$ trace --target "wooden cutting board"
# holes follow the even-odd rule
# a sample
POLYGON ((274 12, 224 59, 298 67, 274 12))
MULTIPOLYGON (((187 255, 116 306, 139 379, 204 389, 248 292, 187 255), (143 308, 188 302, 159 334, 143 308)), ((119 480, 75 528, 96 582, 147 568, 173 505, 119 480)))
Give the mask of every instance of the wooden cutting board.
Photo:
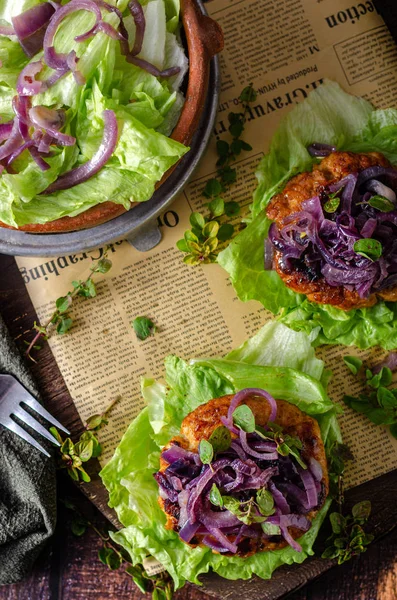
MULTIPOLYGON (((270 581, 264 581, 254 577, 248 581, 233 582, 211 574, 202 577, 204 591, 211 596, 233 600, 278 600, 308 583, 335 565, 335 561, 325 560, 315 557, 306 560, 302 565, 284 566, 277 570, 270 581)), ((16 264, 12 257, 0 255, 0 312, 22 353, 26 347, 23 341, 37 317, 16 264)), ((72 432, 72 437, 78 437, 84 428, 71 397, 48 345, 44 344, 37 364, 28 363, 38 382, 47 409, 72 432)), ((347 508, 360 500, 367 499, 371 500, 373 508, 369 526, 370 530, 378 538, 391 531, 397 524, 397 470, 348 491, 346 495, 347 508)), ((88 484, 80 484, 81 490, 106 517, 115 528, 121 528, 114 511, 107 506, 108 495, 99 477, 100 466, 98 461, 90 461, 88 470, 93 480, 88 484)), ((329 533, 324 528, 316 544, 320 556, 322 542, 329 533)))

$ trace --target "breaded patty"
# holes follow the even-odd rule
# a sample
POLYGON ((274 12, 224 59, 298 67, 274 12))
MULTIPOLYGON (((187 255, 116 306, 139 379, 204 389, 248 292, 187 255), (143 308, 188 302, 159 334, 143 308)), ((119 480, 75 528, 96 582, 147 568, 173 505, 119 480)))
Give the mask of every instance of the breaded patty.
MULTIPOLYGON (((328 494, 329 486, 327 467, 327 460, 318 422, 295 406, 285 401, 277 400, 277 417, 274 422, 283 428, 283 433, 299 437, 303 445, 301 453, 302 459, 307 463, 311 457, 318 461, 322 468, 323 475, 321 483, 322 491, 319 497, 319 506, 305 515, 311 522, 323 504, 328 494)), ((181 425, 181 435, 171 439, 165 450, 174 444, 193 452, 198 452, 199 444, 202 439, 208 440, 215 429, 222 425, 221 417, 226 417, 233 395, 228 395, 210 401, 202 405, 186 416, 181 425)), ((264 539, 257 540, 246 538, 243 545, 243 549, 238 552, 238 556, 247 556, 259 551, 274 550, 285 547, 287 543, 283 538, 276 542, 264 539)), ((270 415, 270 407, 267 401, 259 397, 252 397, 247 399, 242 403, 249 406, 255 416, 256 424, 265 427, 270 415)), ((158 497, 159 504, 167 516, 166 528, 178 531, 179 505, 158 497)), ((289 527, 288 531, 294 539, 298 538, 304 533, 297 528, 289 527)), ((170 464, 160 457, 160 472, 164 472, 170 464)), ((198 545, 200 541, 200 535, 193 538, 191 545, 198 545)), ((229 536, 232 542, 235 536, 229 536)), ((232 438, 238 437, 232 433, 232 438)))
MULTIPOLYGON (((302 210, 302 203, 309 198, 322 195, 325 187, 339 181, 351 173, 357 173, 372 166, 391 167, 389 161, 381 154, 376 152, 356 154, 349 152, 333 152, 318 165, 314 166, 312 171, 299 174, 290 180, 281 193, 275 195, 269 204, 266 211, 268 217, 276 223, 279 230, 286 224, 284 220, 292 214, 302 210)), ((283 264, 281 252, 275 250, 274 261, 274 267, 286 285, 293 290, 299 293, 306 294, 309 300, 321 304, 329 304, 341 309, 346 310, 373 306, 377 302, 378 297, 390 301, 397 301, 397 287, 384 290, 376 294, 372 294, 366 298, 361 298, 356 290, 350 291, 341 285, 336 287, 331 286, 321 277, 313 281, 307 273, 302 270, 287 271, 283 264)))

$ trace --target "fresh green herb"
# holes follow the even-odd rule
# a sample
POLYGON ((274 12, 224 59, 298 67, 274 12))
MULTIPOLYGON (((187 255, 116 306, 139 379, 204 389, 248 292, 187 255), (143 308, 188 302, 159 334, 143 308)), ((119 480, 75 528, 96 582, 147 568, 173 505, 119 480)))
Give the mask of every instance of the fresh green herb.
POLYGON ((215 262, 220 251, 225 248, 235 231, 235 227, 231 223, 221 222, 223 218, 234 218, 240 213, 240 206, 236 201, 225 202, 221 195, 237 180, 237 170, 231 166, 242 151, 251 151, 252 147, 241 139, 243 132, 250 103, 255 101, 256 93, 251 84, 244 89, 240 96, 242 111, 238 113, 231 112, 228 116, 229 124, 228 130, 232 138, 230 143, 224 140, 218 140, 216 146, 218 157, 216 165, 218 169, 217 176, 207 181, 202 192, 203 196, 209 200, 207 206, 210 214, 204 216, 196 212, 192 213, 190 220, 191 230, 186 231, 183 239, 179 240, 176 245, 179 250, 185 254, 183 261, 187 264, 195 265, 215 262))
POLYGON ((383 196, 379 195, 374 195, 365 203, 380 211, 385 213, 390 212, 395 210, 396 208, 395 204, 387 198, 383 196))
POLYGON ((386 367, 382 367, 378 373, 374 373, 370 368, 365 369, 365 379, 366 389, 357 396, 344 395, 343 400, 346 405, 357 412, 363 414, 376 425, 389 425, 391 434, 397 438, 397 389, 388 389, 392 383, 392 372, 390 368, 386 367))
POLYGON ((228 450, 231 444, 231 436, 230 432, 228 428, 222 425, 217 427, 212 433, 208 441, 211 445, 213 449, 214 454, 216 454, 228 450))
POLYGON ((293 436, 284 433, 281 427, 275 423, 268 422, 267 429, 265 429, 257 425, 255 430, 258 435, 265 439, 273 441, 276 443, 276 449, 279 454, 283 456, 287 456, 289 455, 293 456, 298 463, 303 469, 307 469, 307 466, 302 459, 300 452, 302 449, 302 442, 297 436, 293 436))
POLYGON ((101 455, 102 448, 95 433, 103 426, 107 424, 108 422, 106 417, 120 397, 117 397, 103 413, 90 417, 87 421, 84 432, 75 444, 70 438, 63 439, 58 431, 55 427, 50 427, 50 432, 60 444, 60 453, 59 468, 66 468, 69 475, 74 481, 79 481, 88 482, 92 480, 82 464, 101 455))
POLYGON ((210 502, 214 505, 219 507, 223 507, 224 504, 222 496, 215 482, 212 486, 209 496, 210 502))
POLYGON ((336 191, 331 193, 331 192, 327 193, 328 199, 325 203, 324 202, 323 208, 327 213, 331 214, 335 212, 336 212, 340 205, 341 200, 340 196, 345 186, 343 186, 337 190, 336 191))
POLYGON ((237 517, 240 521, 247 525, 250 525, 256 523, 262 523, 266 520, 266 516, 258 514, 258 508, 254 498, 250 498, 248 501, 242 502, 239 500, 230 496, 222 496, 223 502, 224 507, 237 517))
POLYGON ((346 365, 355 376, 361 368, 363 363, 362 360, 357 357, 351 356, 345 356, 343 359, 346 365))
POLYGON ((93 530, 102 541, 103 545, 98 552, 98 557, 101 562, 111 570, 116 570, 125 566, 125 571, 132 579, 134 583, 143 594, 151 592, 152 596, 152 600, 172 600, 173 594, 173 587, 172 580, 166 571, 153 576, 148 575, 142 565, 132 565, 130 558, 126 551, 122 548, 116 545, 111 539, 108 534, 102 531, 91 521, 84 516, 73 503, 68 500, 62 500, 63 504, 72 512, 71 529, 73 534, 77 536, 81 536, 89 529, 93 530))
POLYGON ((331 214, 336 212, 339 207, 341 200, 339 197, 332 197, 334 198, 329 197, 328 202, 327 200, 323 206, 323 208, 327 213, 331 214))
POLYGON ((327 450, 329 478, 330 484, 330 497, 336 501, 339 507, 341 513, 344 500, 343 478, 346 465, 347 462, 354 460, 353 455, 347 445, 335 441, 327 450))
POLYGON ((26 349, 25 355, 34 362, 37 362, 31 355, 32 349, 36 348, 37 341, 41 338, 47 341, 55 330, 59 335, 64 335, 70 330, 73 325, 73 321, 69 314, 69 312, 74 300, 78 296, 88 298, 92 298, 96 296, 96 287, 92 278, 96 274, 100 273, 103 274, 108 272, 112 265, 111 261, 107 258, 108 250, 107 248, 102 258, 91 265, 89 275, 85 281, 72 281, 73 289, 65 295, 56 300, 56 309, 48 320, 43 326, 34 322, 33 329, 36 333, 26 349))
POLYGON ((140 316, 135 318, 131 323, 136 334, 139 340, 143 340, 152 335, 156 332, 156 327, 152 320, 144 316, 140 316))
POLYGON ((256 502, 259 508, 262 515, 266 516, 270 516, 275 513, 274 502, 273 496, 269 491, 263 488, 258 490, 256 496, 256 502))
POLYGON ((327 546, 322 555, 323 558, 338 558, 338 564, 345 562, 354 556, 366 551, 366 548, 373 539, 372 535, 366 533, 363 528, 367 521, 371 510, 371 503, 368 501, 363 501, 355 505, 352 510, 352 515, 344 515, 344 491, 343 480, 346 463, 348 461, 353 460, 353 455, 346 445, 334 442, 327 452, 329 465, 330 495, 337 502, 338 512, 331 513, 329 517, 332 529, 332 534, 327 540, 327 546))
POLYGON ((271 536, 280 535, 281 533, 280 527, 271 523, 267 522, 266 520, 265 522, 261 524, 262 529, 265 534, 269 536, 271 536))
POLYGON ((386 367, 382 367, 379 373, 375 374, 369 369, 366 370, 366 374, 367 384, 372 388, 377 389, 381 386, 388 387, 392 382, 392 372, 390 368, 386 367))
POLYGON ((233 420, 236 425, 246 433, 253 433, 255 430, 255 418, 253 414, 251 409, 246 405, 242 404, 235 409, 233 413, 233 420))
POLYGON ((370 238, 366 238, 364 239, 360 239, 355 242, 353 246, 353 250, 358 254, 372 261, 374 261, 380 258, 382 254, 382 244, 377 240, 370 238))
POLYGON ((337 558, 338 564, 342 564, 353 557, 366 551, 367 547, 373 540, 374 536, 365 532, 362 526, 367 523, 371 510, 371 503, 368 501, 363 501, 353 506, 351 515, 344 516, 338 512, 331 513, 329 518, 332 526, 332 534, 327 540, 328 545, 321 557, 330 559, 337 558))
POLYGON ((208 441, 204 439, 203 438, 200 442, 199 447, 199 455, 200 459, 203 464, 210 464, 213 459, 214 455, 214 452, 212 444, 208 441))
POLYGON ((267 517, 275 513, 274 504, 274 500, 270 492, 264 488, 257 491, 256 498, 253 497, 246 501, 242 501, 236 498, 227 495, 222 496, 220 491, 216 484, 213 484, 210 493, 209 497, 212 504, 218 507, 223 507, 228 510, 246 525, 250 525, 254 523, 263 523, 267 517))

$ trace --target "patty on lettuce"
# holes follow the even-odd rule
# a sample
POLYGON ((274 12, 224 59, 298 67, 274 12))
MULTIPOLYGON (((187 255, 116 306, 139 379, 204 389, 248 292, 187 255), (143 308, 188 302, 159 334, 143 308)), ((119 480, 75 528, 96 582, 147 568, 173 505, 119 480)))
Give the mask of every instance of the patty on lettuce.
POLYGON ((187 362, 175 356, 168 357, 165 362, 165 382, 148 379, 142 380, 142 392, 147 405, 130 425, 111 459, 101 472, 102 479, 109 492, 109 505, 114 508, 124 528, 112 535, 113 539, 127 550, 134 565, 141 563, 150 555, 157 559, 172 576, 176 589, 188 581, 200 584, 199 576, 211 570, 228 579, 250 579, 254 574, 264 579, 270 578, 275 569, 284 564, 300 563, 313 553, 313 545, 331 502, 328 497, 311 522, 311 526, 298 540, 301 552, 288 545, 271 551, 259 551, 244 557, 215 552, 208 546, 200 545, 193 547, 183 542, 175 531, 166 527, 167 518, 158 502, 159 487, 153 475, 160 470, 160 455, 171 439, 179 435, 182 422, 188 414, 213 399, 233 395, 246 388, 257 388, 298 409, 317 422, 326 453, 341 437, 336 417, 337 409, 328 397, 325 389, 329 376, 322 361, 316 358, 307 335, 295 332, 278 322, 270 322, 252 338, 223 358, 198 359, 187 362))
POLYGON ((161 453, 160 469, 154 476, 159 485, 159 503, 167 518, 166 528, 175 530, 182 540, 194 547, 200 544, 225 555, 250 556, 256 552, 273 551, 289 545, 300 553, 302 549, 296 539, 310 529, 312 521, 323 506, 328 493, 327 460, 319 426, 315 419, 303 413, 298 407, 281 400, 276 400, 264 390, 248 388, 235 394, 213 399, 191 412, 182 422, 180 435, 173 437, 161 453), (211 456, 204 455, 203 439, 211 456))
MULTIPOLYGON (((218 261, 228 273, 239 298, 244 301, 255 299, 287 325, 298 331, 307 332, 314 344, 344 344, 367 348, 378 345, 388 350, 397 348, 397 303, 387 298, 381 299, 372 306, 349 306, 349 311, 338 307, 344 302, 321 304, 314 302, 298 290, 289 288, 276 270, 265 270, 264 247, 272 222, 265 212, 273 197, 282 192, 290 180, 302 173, 310 172, 318 166, 318 159, 307 150, 315 142, 331 146, 334 150, 361 155, 379 153, 392 165, 397 165, 397 109, 376 110, 368 101, 345 93, 338 84, 328 81, 308 95, 302 103, 293 108, 280 124, 271 142, 268 153, 262 159, 257 170, 258 186, 255 192, 249 224, 218 257, 218 261)), ((368 205, 368 196, 358 201, 366 203, 367 221, 374 216, 370 214, 373 210, 389 230, 393 215, 390 204, 395 196, 386 197, 382 189, 374 194, 383 197, 381 206, 386 212, 368 205)), ((361 241, 356 247, 368 264, 379 259, 379 238, 367 245, 361 241)), ((373 286, 377 281, 367 277, 362 283, 361 293, 365 295, 373 286)), ((394 183, 382 176, 377 182, 390 188, 395 187, 395 170, 393 169, 394 183)), ((326 268, 334 286, 340 285, 333 269, 326 268)), ((342 228, 346 226, 353 234, 350 220, 345 216, 340 224, 342 228)), ((386 239, 393 244, 393 225, 386 239)), ((393 266, 387 266, 387 276, 393 276, 393 266)), ((374 266, 370 266, 365 273, 375 274, 374 266)), ((372 239, 371 222, 366 233, 372 239)), ((378 275, 384 277, 386 273, 383 267, 378 275)), ((360 187, 359 194, 367 192, 360 187)), ((330 200, 339 200, 338 195, 330 200)), ((394 188, 385 193, 395 192, 394 188)))
POLYGON ((309 172, 304 172, 292 178, 280 193, 275 195, 266 209, 266 216, 274 221, 269 230, 270 247, 265 245, 265 253, 274 251, 273 261, 264 267, 274 268, 287 287, 306 296, 312 302, 331 305, 344 310, 371 307, 380 299, 397 301, 397 198, 393 188, 397 188, 397 170, 392 169, 389 162, 381 153, 365 153, 339 152, 321 148, 322 155, 328 151, 329 155, 309 172))

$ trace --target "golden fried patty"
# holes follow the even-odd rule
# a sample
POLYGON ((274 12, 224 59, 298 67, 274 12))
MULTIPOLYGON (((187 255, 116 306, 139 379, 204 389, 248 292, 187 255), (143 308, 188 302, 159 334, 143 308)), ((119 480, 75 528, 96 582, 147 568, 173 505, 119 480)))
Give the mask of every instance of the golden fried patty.
MULTIPOLYGON (((374 152, 370 153, 355 154, 350 152, 333 152, 318 165, 314 166, 312 171, 302 173, 292 178, 287 184, 281 193, 275 195, 269 204, 266 211, 268 217, 276 222, 279 230, 286 224, 285 219, 292 214, 302 210, 302 203, 308 199, 322 194, 325 187, 337 182, 352 173, 357 173, 373 166, 391 167, 390 163, 382 154, 374 152)), ((373 306, 377 301, 377 296, 389 301, 397 301, 397 286, 362 299, 356 291, 350 291, 343 286, 334 287, 329 285, 322 276, 313 282, 308 275, 297 270, 287 272, 282 266, 282 253, 275 250, 274 261, 274 266, 286 286, 299 293, 306 294, 309 300, 321 304, 330 304, 340 309, 347 310, 373 306)))
MULTIPOLYGON (((322 506, 328 494, 329 486, 326 455, 318 424, 316 420, 302 412, 299 408, 285 401, 277 400, 277 417, 274 422, 283 428, 283 433, 299 437, 303 445, 301 453, 302 458, 306 463, 312 457, 320 463, 323 474, 321 483, 322 491, 319 498, 319 506, 305 515, 311 522, 322 506)), ((200 406, 184 418, 181 427, 181 435, 172 438, 164 450, 175 444, 189 451, 198 452, 199 444, 202 439, 208 440, 214 430, 222 424, 221 417, 226 417, 233 395, 227 395, 210 401, 200 406)), ((275 550, 285 547, 287 543, 283 538, 276 542, 264 539, 257 540, 247 537, 239 547, 238 556, 248 556, 258 551, 275 550)), ((267 424, 270 414, 270 407, 267 401, 258 397, 250 397, 243 402, 252 410, 257 424, 263 427, 267 424)), ((167 518, 166 528, 178 531, 179 506, 159 496, 158 501, 167 518)), ((299 529, 289 526, 288 531, 294 539, 298 538, 304 533, 299 529)), ((160 457, 160 472, 164 472, 170 464, 160 457)), ((197 534, 190 545, 194 546, 200 544, 200 538, 197 534)), ((230 536, 230 540, 234 542, 235 536, 230 536)), ((232 433, 232 438, 238 437, 232 433)))

